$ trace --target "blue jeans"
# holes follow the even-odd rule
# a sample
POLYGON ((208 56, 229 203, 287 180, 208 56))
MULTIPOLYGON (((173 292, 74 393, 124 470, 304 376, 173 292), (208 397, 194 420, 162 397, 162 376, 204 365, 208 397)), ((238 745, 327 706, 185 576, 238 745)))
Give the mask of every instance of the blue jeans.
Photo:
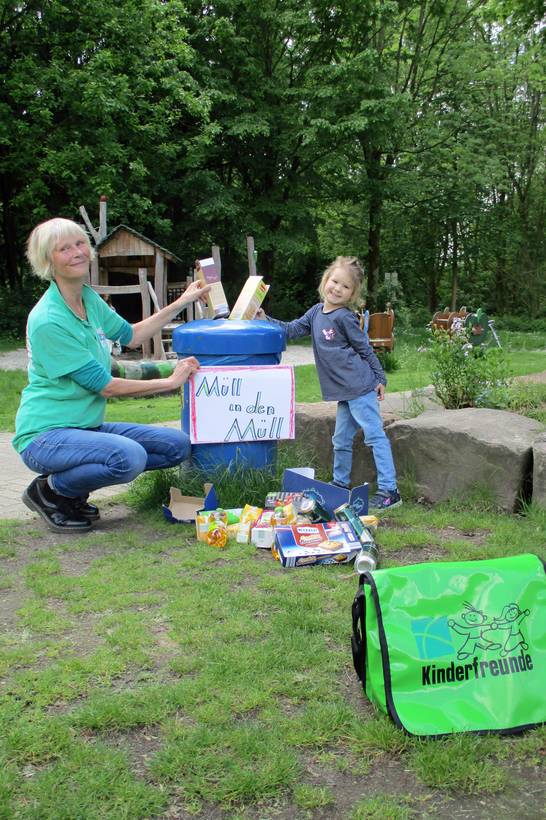
POLYGON ((28 468, 36 472, 49 475, 54 490, 62 496, 73 497, 87 496, 90 492, 102 487, 129 482, 145 471, 175 466, 189 457, 191 449, 189 436, 180 430, 124 423, 104 423, 98 427, 90 429, 74 428, 60 428, 42 433, 23 450, 21 457, 28 468))
POLYGON ((396 473, 389 441, 384 431, 376 392, 372 391, 351 401, 339 401, 338 406, 335 430, 332 440, 334 451, 333 480, 337 483, 349 487, 353 454, 353 440, 358 429, 363 428, 365 444, 371 447, 376 468, 378 489, 393 490, 397 489, 396 473))

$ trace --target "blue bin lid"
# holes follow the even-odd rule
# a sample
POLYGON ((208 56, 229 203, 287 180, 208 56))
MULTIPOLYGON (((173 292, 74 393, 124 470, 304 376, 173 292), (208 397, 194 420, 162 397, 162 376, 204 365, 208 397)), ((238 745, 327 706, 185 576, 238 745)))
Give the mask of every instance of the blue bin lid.
POLYGON ((192 321, 178 327, 173 331, 172 346, 174 353, 187 355, 248 354, 265 354, 282 352, 286 347, 284 334, 280 327, 264 320, 249 320, 206 319, 192 321))

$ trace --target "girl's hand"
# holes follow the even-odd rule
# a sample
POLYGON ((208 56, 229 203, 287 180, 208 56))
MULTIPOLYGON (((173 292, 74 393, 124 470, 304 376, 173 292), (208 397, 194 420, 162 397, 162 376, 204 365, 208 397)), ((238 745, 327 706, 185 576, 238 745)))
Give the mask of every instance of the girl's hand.
POLYGON ((379 401, 383 401, 385 396, 385 386, 381 383, 380 382, 375 389, 377 394, 377 397, 379 401))
POLYGON ((172 375, 168 377, 168 379, 173 389, 175 389, 186 383, 191 376, 201 367, 198 361, 195 357, 192 356, 178 361, 172 375))
POLYGON ((264 310, 260 307, 256 313, 255 318, 258 319, 262 320, 266 320, 266 315, 264 310))

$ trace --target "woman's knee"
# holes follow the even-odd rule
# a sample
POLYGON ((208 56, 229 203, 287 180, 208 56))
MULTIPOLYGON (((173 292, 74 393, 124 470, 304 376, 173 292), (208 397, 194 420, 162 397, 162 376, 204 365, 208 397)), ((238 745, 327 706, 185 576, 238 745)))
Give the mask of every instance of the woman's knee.
POLYGON ((134 441, 129 439, 125 439, 121 442, 115 444, 106 462, 106 466, 116 483, 125 483, 131 481, 143 472, 146 468, 148 456, 146 450, 141 445, 134 441))
POLYGON ((164 428, 164 441, 165 445, 164 454, 165 459, 169 461, 171 466, 174 466, 189 458, 191 451, 191 443, 188 435, 182 431, 169 428, 164 428))

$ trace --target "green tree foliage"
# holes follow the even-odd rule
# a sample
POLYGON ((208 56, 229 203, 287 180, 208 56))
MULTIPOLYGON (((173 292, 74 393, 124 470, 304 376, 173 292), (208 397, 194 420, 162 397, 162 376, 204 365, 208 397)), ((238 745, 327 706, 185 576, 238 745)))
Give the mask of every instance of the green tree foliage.
POLYGON ((338 253, 356 253, 367 262, 369 306, 380 305, 389 292, 384 277, 396 272, 400 286, 394 295, 410 305, 482 305, 490 311, 539 313, 544 279, 545 176, 543 111, 544 67, 538 8, 517 0, 341 0, 336 4, 313 0, 224 0, 206 4, 197 0, 89 0, 82 8, 57 0, 10 3, 0 1, 0 281, 13 287, 22 281, 24 239, 37 220, 59 213, 74 218, 81 203, 93 214, 99 193, 109 196, 109 225, 125 222, 177 252, 188 265, 213 243, 220 244, 227 294, 233 298, 246 272, 245 234, 254 235, 261 270, 273 285, 269 305, 279 315, 290 316, 316 298, 317 273, 338 253))

